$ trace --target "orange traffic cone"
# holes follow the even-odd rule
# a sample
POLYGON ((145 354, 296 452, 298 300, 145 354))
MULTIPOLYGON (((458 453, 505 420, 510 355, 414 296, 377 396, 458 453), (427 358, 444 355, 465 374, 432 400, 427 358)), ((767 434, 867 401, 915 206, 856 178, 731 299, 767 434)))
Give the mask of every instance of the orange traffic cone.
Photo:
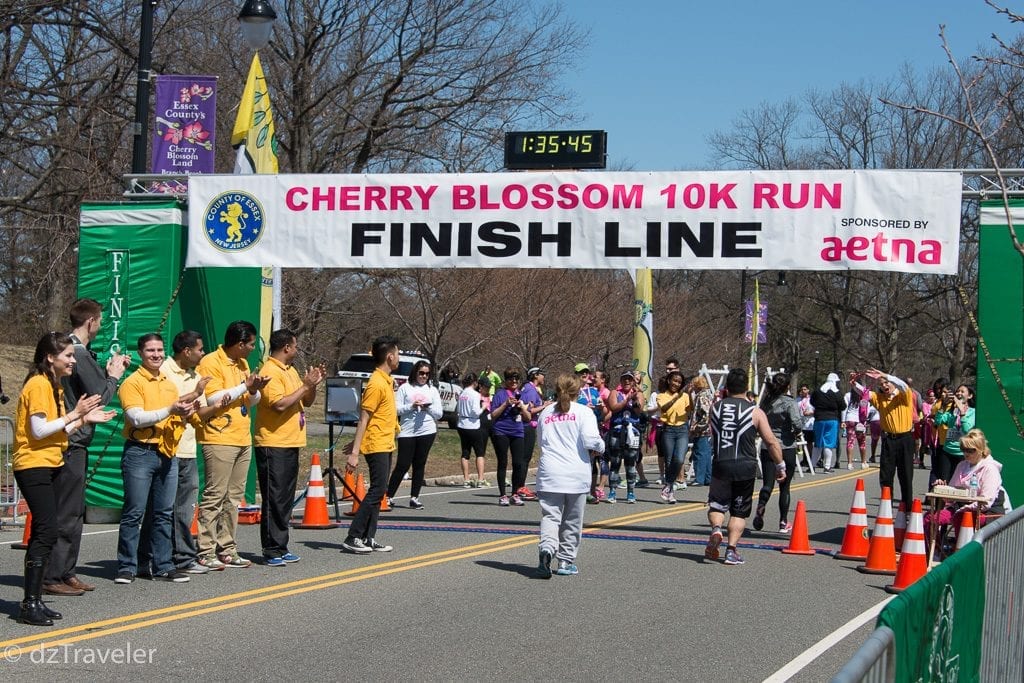
POLYGON ((11 544, 13 549, 27 550, 31 536, 32 514, 30 510, 26 516, 22 541, 19 543, 11 544))
POLYGON ((352 499, 352 508, 344 513, 347 516, 354 516, 357 512, 362 501, 365 497, 366 493, 365 481, 361 472, 357 477, 354 490, 349 489, 352 499))
POLYGON ((380 504, 380 512, 389 512, 393 510, 390 499, 385 491, 380 504))
POLYGON ((197 504, 194 508, 194 512, 193 519, 191 524, 190 531, 191 535, 195 538, 199 536, 198 519, 198 507, 197 504))
POLYGON ((891 491, 890 487, 883 487, 875 528, 870 540, 870 546, 865 564, 855 568, 862 573, 895 575, 897 569, 892 512, 891 491))
POLYGON ((356 489, 356 480, 354 472, 346 471, 343 476, 342 496, 340 500, 353 500, 353 493, 356 489))
POLYGON ((311 468, 306 493, 306 499, 303 518, 301 523, 292 527, 303 529, 322 529, 337 528, 338 524, 331 523, 329 519, 319 455, 313 452, 311 462, 311 468))
POLYGON ((895 548, 897 552, 901 552, 902 546, 906 531, 906 516, 905 503, 901 500, 898 506, 897 514, 895 518, 894 529, 894 538, 895 548))
POLYGON ((816 553, 809 546, 808 528, 807 527, 805 501, 799 500, 797 504, 793 528, 791 534, 790 545, 786 548, 782 549, 782 553, 802 555, 813 555, 816 553))
POLYGON ((852 560, 866 560, 869 548, 869 534, 867 524, 867 513, 865 496, 864 479, 857 478, 854 495, 841 547, 834 555, 835 559, 852 560))
POLYGON ((926 573, 927 569, 927 560, 922 510, 920 499, 914 499, 901 554, 899 560, 895 580, 893 584, 885 586, 886 591, 892 593, 900 593, 926 573))
POLYGON ((957 537, 956 546, 956 550, 958 551, 974 538, 974 520, 972 510, 964 510, 961 520, 960 526, 957 537))

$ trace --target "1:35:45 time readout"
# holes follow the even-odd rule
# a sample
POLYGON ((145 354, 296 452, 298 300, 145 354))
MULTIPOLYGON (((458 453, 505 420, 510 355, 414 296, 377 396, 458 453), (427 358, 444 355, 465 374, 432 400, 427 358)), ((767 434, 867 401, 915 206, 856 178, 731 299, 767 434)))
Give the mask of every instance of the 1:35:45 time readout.
POLYGON ((524 153, 553 154, 572 152, 585 154, 591 152, 593 148, 593 136, 589 134, 564 136, 556 134, 549 135, 531 135, 523 136, 520 143, 520 151, 524 153))

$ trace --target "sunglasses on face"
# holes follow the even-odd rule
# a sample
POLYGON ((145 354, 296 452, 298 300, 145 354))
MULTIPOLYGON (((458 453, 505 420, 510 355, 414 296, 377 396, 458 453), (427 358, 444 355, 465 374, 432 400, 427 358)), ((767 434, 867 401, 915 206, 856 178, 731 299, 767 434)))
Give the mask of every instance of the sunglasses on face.
POLYGON ((429 376, 431 372, 427 371, 418 371, 417 374, 419 376, 429 376))
POLYGON ((961 447, 961 451, 966 454, 972 454, 977 452, 977 448, 971 448, 961 447))

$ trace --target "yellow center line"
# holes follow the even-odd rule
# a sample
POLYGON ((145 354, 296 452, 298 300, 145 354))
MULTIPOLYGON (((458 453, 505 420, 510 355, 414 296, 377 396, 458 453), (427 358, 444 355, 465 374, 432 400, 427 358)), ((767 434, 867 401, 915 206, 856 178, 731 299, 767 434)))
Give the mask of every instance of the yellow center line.
MULTIPOLYGON (((403 572, 526 546, 538 542, 535 532, 368 566, 353 568, 321 576, 307 578, 160 608, 21 637, 0 641, 0 650, 12 656, 37 648, 44 648, 75 643, 226 610, 403 572)), ((639 512, 593 523, 584 528, 585 533, 704 510, 705 503, 689 503, 662 509, 639 512)), ((792 488, 798 490, 814 488, 855 478, 873 470, 863 470, 839 475, 828 479, 794 484, 792 488)))

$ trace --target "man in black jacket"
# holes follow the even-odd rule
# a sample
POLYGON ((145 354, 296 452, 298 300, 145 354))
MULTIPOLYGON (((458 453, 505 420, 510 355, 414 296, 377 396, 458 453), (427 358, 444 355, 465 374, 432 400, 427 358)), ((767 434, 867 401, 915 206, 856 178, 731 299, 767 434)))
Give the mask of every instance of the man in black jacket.
MULTIPOLYGON (((88 448, 94 436, 94 427, 87 424, 70 435, 68 448, 64 455, 65 463, 53 483, 58 515, 58 538, 53 548, 44 578, 43 592, 53 595, 77 596, 96 588, 80 580, 76 574, 85 510, 85 479, 88 460, 88 448)), ((102 319, 102 308, 95 299, 83 298, 74 302, 70 309, 71 336, 74 346, 75 365, 71 377, 61 378, 64 394, 65 410, 71 411, 83 395, 101 395, 101 405, 106 405, 116 391, 118 383, 132 361, 128 354, 112 353, 104 368, 100 367, 89 345, 99 333, 102 319)))

